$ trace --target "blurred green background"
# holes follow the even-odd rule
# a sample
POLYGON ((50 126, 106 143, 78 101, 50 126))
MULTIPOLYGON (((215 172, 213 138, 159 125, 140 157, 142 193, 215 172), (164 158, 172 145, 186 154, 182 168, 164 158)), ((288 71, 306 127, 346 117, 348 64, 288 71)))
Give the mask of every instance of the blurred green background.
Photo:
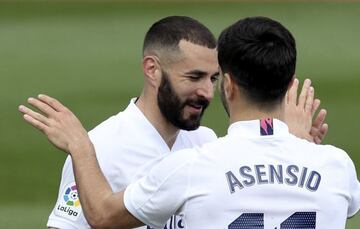
MULTIPOLYGON (((142 86, 141 57, 141 48, 144 35, 151 24, 162 17, 170 15, 186 15, 198 19, 211 29, 216 36, 224 28, 242 17, 259 15, 271 17, 283 23, 296 36, 298 51, 297 76, 301 79, 311 77, 317 94, 322 100, 322 106, 327 108, 330 130, 325 142, 341 147, 349 153, 360 173, 360 142, 358 138, 360 123, 357 118, 360 112, 359 100, 360 96, 360 44, 360 3, 273 3, 239 3, 233 2, 221 3, 201 1, 196 3, 166 2, 153 2, 149 1, 132 3, 104 2, 80 3, 43 1, 23 3, 0 2, 0 150, 1 154, 0 165, 0 228, 44 228, 49 214, 56 200, 62 165, 66 155, 53 147, 41 134, 23 122, 21 116, 17 111, 17 106, 25 102, 27 97, 43 93, 47 93, 57 98, 73 110, 89 130, 108 117, 126 107, 130 98, 138 95, 142 86)), ((217 96, 205 116, 203 124, 213 128, 220 136, 226 133, 227 120, 217 96)), ((348 228, 353 229, 360 228, 360 215, 348 221, 348 228)))

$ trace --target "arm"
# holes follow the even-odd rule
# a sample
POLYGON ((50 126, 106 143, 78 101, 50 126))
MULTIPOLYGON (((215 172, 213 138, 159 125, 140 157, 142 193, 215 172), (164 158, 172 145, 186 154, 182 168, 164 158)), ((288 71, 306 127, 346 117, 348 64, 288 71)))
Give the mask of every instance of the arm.
POLYGON ((48 219, 47 224, 48 228, 68 228, 75 229, 79 227, 88 226, 87 222, 82 213, 81 205, 78 204, 78 198, 74 199, 70 197, 78 192, 75 189, 73 192, 66 194, 69 188, 73 187, 75 185, 75 177, 74 179, 72 164, 70 156, 68 156, 63 166, 56 203, 48 219), (68 205, 68 201, 63 196, 69 197, 72 201, 75 201, 68 205))
POLYGON ((46 95, 39 95, 38 99, 33 98, 29 98, 28 102, 35 107, 40 110, 43 114, 34 111, 22 105, 18 109, 23 114, 23 118, 30 124, 44 133, 52 144, 71 155, 72 159, 75 178, 78 188, 81 204, 86 218, 90 225, 95 228, 132 228, 143 224, 129 213, 124 206, 123 197, 124 192, 114 193, 110 187, 100 169, 96 156, 95 151, 86 131, 73 113, 56 100, 46 95))
POLYGON ((298 79, 295 78, 285 97, 285 120, 289 127, 290 132, 298 137, 306 139, 317 144, 320 144, 326 135, 328 130, 328 125, 324 121, 327 113, 325 109, 321 109, 316 117, 313 122, 313 118, 320 105, 320 99, 314 99, 314 89, 311 85, 311 81, 308 79, 305 80, 298 99, 297 94, 299 83, 298 79))
POLYGON ((79 188, 79 194, 86 218, 87 218, 90 225, 95 228, 132 228, 143 224, 130 214, 125 207, 123 199, 124 192, 114 193, 105 178, 100 169, 93 146, 90 142, 85 142, 83 143, 79 143, 70 147, 69 149, 71 153, 72 157, 74 172, 76 181, 79 188))

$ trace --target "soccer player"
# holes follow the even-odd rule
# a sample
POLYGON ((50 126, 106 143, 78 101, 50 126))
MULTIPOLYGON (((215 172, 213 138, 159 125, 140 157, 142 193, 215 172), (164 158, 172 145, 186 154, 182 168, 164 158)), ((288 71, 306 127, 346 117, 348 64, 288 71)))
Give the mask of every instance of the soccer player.
MULTIPOLYGON (((121 191, 130 183, 147 174, 150 168, 170 152, 199 145, 216 139, 216 135, 211 129, 204 127, 199 127, 201 118, 206 108, 213 97, 215 85, 219 75, 216 48, 217 42, 212 33, 203 25, 194 19, 187 17, 174 16, 164 18, 153 24, 145 36, 143 47, 143 58, 144 86, 140 96, 131 100, 127 108, 123 111, 109 118, 89 132, 89 136, 96 149, 98 161, 105 176, 114 191, 121 191)), ((90 228, 83 214, 80 202, 78 198, 71 157, 68 157, 64 165, 57 201, 46 226, 65 229, 70 228, 90 228)), ((181 224, 180 217, 173 217, 172 221, 181 224)))
MULTIPOLYGON (((103 123, 89 134, 92 144, 87 139, 88 135, 74 115, 65 107, 47 96, 41 96, 37 99, 30 99, 29 102, 46 114, 47 117, 21 106, 20 110, 25 114, 24 118, 36 127, 43 130, 54 144, 67 152, 71 152, 72 160, 68 158, 63 171, 63 178, 71 182, 62 182, 62 190, 53 214, 58 217, 58 227, 70 228, 85 227, 86 222, 83 218, 83 225, 78 223, 82 215, 77 195, 78 188, 81 196, 81 204, 84 208, 90 224, 95 227, 104 227, 103 223, 109 223, 109 227, 119 227, 122 221, 128 222, 130 227, 141 225, 139 221, 127 212, 123 206, 121 189, 131 182, 147 174, 159 175, 158 179, 154 176, 143 178, 144 182, 154 178, 156 182, 148 186, 141 186, 144 198, 153 191, 163 191, 157 188, 151 189, 163 181, 167 181, 166 177, 176 176, 183 165, 189 166, 192 159, 198 157, 199 153, 194 150, 183 151, 185 158, 172 165, 174 170, 168 167, 166 173, 157 174, 164 163, 175 162, 171 159, 166 159, 153 169, 154 165, 158 164, 163 155, 169 154, 170 149, 180 149, 202 144, 213 139, 213 134, 203 135, 209 129, 201 128, 195 131, 179 131, 179 129, 192 130, 198 128, 201 115, 207 104, 213 96, 213 84, 217 76, 217 67, 215 46, 206 47, 206 43, 195 40, 201 38, 185 38, 183 34, 179 35, 174 35, 174 31, 180 28, 182 23, 177 22, 176 26, 168 25, 165 38, 156 37, 162 28, 157 28, 153 38, 149 34, 155 26, 159 26, 160 21, 149 30, 144 43, 144 60, 145 86, 142 94, 135 104, 131 103, 125 111, 103 123), (48 119, 59 113, 65 116, 52 120, 48 119), (167 40, 169 34, 175 36, 170 38, 172 43, 168 45, 167 40), (180 136, 182 140, 180 147, 175 147, 180 136), (73 168, 79 188, 74 184, 73 168), (194 151, 194 155, 187 157, 188 152, 194 151), (156 44, 147 41, 150 36, 156 44), (93 145, 98 153, 95 157, 93 145), (120 206, 124 213, 118 212, 120 206), (100 165, 96 164, 96 156, 100 165), (104 176, 100 171, 101 166, 104 176), (66 133, 68 129, 72 131, 66 133)), ((170 188, 176 189, 175 196, 170 192, 166 192, 161 198, 176 210, 169 211, 165 209, 157 209, 159 216, 154 217, 162 222, 153 222, 154 218, 143 223, 157 227, 162 227, 166 222, 179 208, 178 203, 174 204, 171 199, 177 200, 184 197, 189 186, 188 181, 171 179, 170 188), (164 211, 170 216, 162 215, 164 211)), ((306 115, 311 118, 313 111, 313 91, 308 80, 304 87, 310 91, 306 103, 304 89, 299 102, 301 108, 307 105, 306 115)), ((289 104, 296 104, 296 88, 297 80, 295 86, 289 94, 289 104)), ((184 34, 191 35, 188 24, 184 28, 184 34)), ((188 222, 177 222, 181 228, 188 222)), ((247 146, 237 150, 248 150, 247 146)), ((219 151, 217 156, 221 156, 223 152, 219 151)), ((136 216, 143 220, 136 213, 132 212, 136 216)), ((209 227, 205 225, 197 228, 209 227)))

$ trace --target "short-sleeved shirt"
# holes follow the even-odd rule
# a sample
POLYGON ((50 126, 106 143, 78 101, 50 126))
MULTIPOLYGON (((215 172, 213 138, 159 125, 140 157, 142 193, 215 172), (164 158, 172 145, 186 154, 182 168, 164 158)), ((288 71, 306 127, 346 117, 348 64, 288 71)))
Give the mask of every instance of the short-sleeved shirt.
MULTIPOLYGON (((122 190, 130 183, 146 175, 152 167, 160 161, 165 156, 174 151, 199 145, 217 139, 215 133, 210 129, 205 127, 201 127, 193 131, 186 131, 180 130, 175 142, 171 150, 154 127, 146 118, 134 103, 134 98, 125 110, 111 117, 99 125, 89 132, 89 136, 95 148, 99 164, 104 175, 114 191, 117 192, 122 190)), ((57 201, 48 221, 47 226, 65 229, 82 228, 90 228, 83 214, 77 193, 77 189, 73 172, 71 157, 68 156, 63 167, 61 180, 58 197, 57 201)), ((181 218, 177 216, 173 216, 170 223, 175 224, 181 224, 181 218)))
POLYGON ((124 196, 124 203, 129 212, 144 223, 155 228, 162 228, 167 219, 171 214, 182 213, 184 227, 188 229, 197 229, 201 228, 214 229, 228 228, 233 229, 263 228, 272 229, 290 228, 295 229, 311 228, 322 229, 345 229, 346 218, 352 216, 359 210, 360 202, 360 187, 353 162, 343 150, 329 145, 317 145, 298 138, 289 133, 286 124, 278 120, 264 119, 258 120, 236 122, 231 125, 226 136, 215 141, 193 149, 188 149, 177 152, 169 156, 152 168, 149 174, 145 177, 127 187, 124 196))

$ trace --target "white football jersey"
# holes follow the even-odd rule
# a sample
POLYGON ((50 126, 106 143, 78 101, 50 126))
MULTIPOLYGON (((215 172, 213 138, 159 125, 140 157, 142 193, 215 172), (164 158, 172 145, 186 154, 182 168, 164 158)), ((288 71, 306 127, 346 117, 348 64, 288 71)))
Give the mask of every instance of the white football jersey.
MULTIPOLYGON (((202 127, 194 131, 180 131, 174 144, 171 150, 157 131, 138 108, 132 100, 126 109, 116 115, 111 117, 89 132, 90 138, 95 148, 97 154, 97 158, 103 173, 114 191, 118 192, 124 189, 129 183, 133 182, 146 175, 153 166, 159 162, 163 157, 171 152, 200 145, 204 143, 216 140, 216 135, 210 128, 202 127)), ((90 228, 83 214, 77 192, 72 166, 71 157, 68 155, 63 168, 61 182, 57 201, 46 226, 64 229, 77 229, 90 228)), ((173 228, 183 228, 180 216, 173 216, 169 221, 168 229, 173 228)), ((148 226, 143 228, 152 228, 148 226)))
POLYGON ((228 135, 215 141, 193 149, 188 149, 177 152, 169 156, 152 168, 151 172, 145 177, 127 187, 124 196, 124 202, 127 209, 142 222, 155 228, 162 228, 169 216, 178 213, 182 214, 184 227, 188 229, 293 229, 344 229, 347 217, 351 217, 359 210, 360 202, 360 186, 353 163, 346 153, 342 150, 329 145, 317 145, 289 134, 286 124, 278 120, 264 119, 250 121, 236 122, 229 127, 228 135))

